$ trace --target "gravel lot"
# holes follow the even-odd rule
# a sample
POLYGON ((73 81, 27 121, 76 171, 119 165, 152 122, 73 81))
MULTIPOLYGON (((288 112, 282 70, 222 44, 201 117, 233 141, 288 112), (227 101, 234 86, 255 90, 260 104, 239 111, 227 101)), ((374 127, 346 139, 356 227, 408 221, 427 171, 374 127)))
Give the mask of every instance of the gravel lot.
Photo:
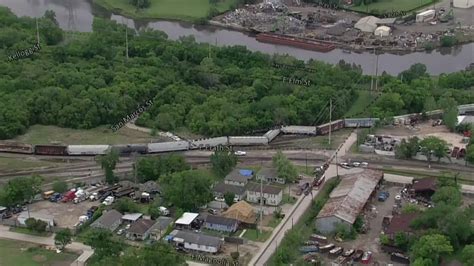
POLYGON ((71 202, 65 203, 60 202, 58 203, 54 203, 47 201, 40 201, 29 205, 30 212, 36 212, 40 213, 54 216, 54 219, 58 227, 65 227, 72 228, 79 220, 79 216, 84 215, 90 207, 99 205, 100 203, 97 201, 92 202, 88 201, 85 201, 78 204, 75 204, 71 202))

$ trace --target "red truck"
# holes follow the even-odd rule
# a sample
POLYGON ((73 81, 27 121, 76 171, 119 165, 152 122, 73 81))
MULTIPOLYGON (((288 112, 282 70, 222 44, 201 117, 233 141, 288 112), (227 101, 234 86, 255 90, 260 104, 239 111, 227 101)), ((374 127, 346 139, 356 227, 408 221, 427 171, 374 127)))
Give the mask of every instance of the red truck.
POLYGON ((71 191, 66 192, 63 196, 62 201, 63 202, 68 202, 74 200, 75 196, 76 198, 75 192, 71 191))

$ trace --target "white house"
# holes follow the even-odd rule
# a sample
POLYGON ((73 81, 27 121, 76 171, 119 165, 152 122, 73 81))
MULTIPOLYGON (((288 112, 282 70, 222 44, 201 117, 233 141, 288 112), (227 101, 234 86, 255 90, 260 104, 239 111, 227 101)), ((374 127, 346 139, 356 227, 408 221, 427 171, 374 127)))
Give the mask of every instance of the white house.
POLYGON ((249 183, 247 187, 247 202, 260 203, 261 198, 263 198, 263 204, 275 206, 279 205, 282 200, 283 196, 283 192, 281 188, 275 186, 265 185, 261 186, 260 184, 254 183, 249 183), (262 191, 263 196, 261 194, 262 191))
POLYGON ((172 240, 176 246, 190 250, 205 252, 210 253, 217 253, 221 249, 223 242, 220 238, 192 232, 188 231, 183 231, 175 230, 169 235, 173 236, 172 240))

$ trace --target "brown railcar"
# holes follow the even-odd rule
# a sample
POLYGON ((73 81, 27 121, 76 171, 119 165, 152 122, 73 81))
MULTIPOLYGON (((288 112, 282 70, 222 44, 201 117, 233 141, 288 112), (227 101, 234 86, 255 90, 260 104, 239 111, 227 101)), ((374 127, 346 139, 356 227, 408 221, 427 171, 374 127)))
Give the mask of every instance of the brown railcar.
POLYGON ((33 146, 28 144, 12 143, 0 143, 0 152, 16 153, 29 154, 33 154, 34 152, 33 146))
POLYGON ((340 119, 342 120, 337 120, 330 123, 327 123, 316 127, 317 135, 325 135, 329 133, 329 129, 331 128, 331 131, 335 131, 344 128, 344 120, 340 119))
POLYGON ((40 155, 68 155, 67 150, 67 146, 59 145, 36 145, 35 148, 35 154, 40 155))

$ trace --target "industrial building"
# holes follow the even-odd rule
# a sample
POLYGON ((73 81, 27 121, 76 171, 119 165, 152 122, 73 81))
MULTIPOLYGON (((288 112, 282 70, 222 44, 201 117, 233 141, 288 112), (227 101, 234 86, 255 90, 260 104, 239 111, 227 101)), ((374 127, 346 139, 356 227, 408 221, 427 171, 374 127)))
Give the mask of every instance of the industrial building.
POLYGON ((453 0, 453 6, 457 8, 470 8, 474 6, 474 0, 453 0))
POLYGON ((374 193, 375 189, 383 178, 383 172, 374 170, 367 169, 364 172, 350 175, 343 176, 343 177, 340 183, 331 193, 327 202, 319 213, 316 219, 316 229, 322 233, 329 233, 335 230, 337 224, 342 224, 350 228, 354 223, 358 215, 362 212, 368 201, 374 193))

